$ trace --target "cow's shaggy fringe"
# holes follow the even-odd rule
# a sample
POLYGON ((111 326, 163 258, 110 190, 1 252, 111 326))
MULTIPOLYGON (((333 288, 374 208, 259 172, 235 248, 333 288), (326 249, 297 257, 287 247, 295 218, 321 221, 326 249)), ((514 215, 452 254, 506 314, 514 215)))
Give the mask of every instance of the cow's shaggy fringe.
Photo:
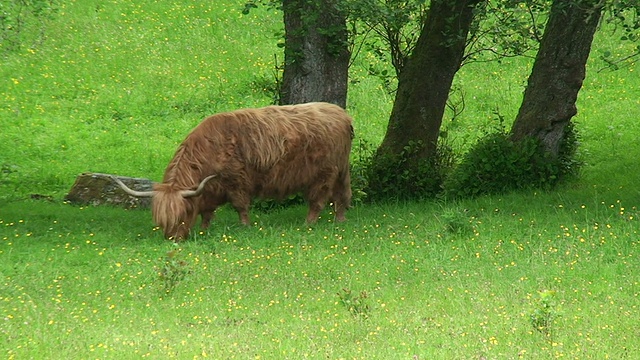
POLYGON ((248 207, 252 197, 281 198, 301 190, 309 201, 310 211, 307 220, 313 222, 327 201, 332 199, 336 206, 336 214, 340 221, 351 199, 349 168, 349 156, 353 131, 350 117, 340 107, 325 103, 311 103, 291 106, 272 106, 256 109, 248 109, 214 115, 207 118, 190 133, 179 147, 165 172, 163 183, 156 186, 153 209, 155 222, 163 228, 167 237, 182 237, 186 234, 177 228, 190 229, 199 213, 203 214, 203 225, 208 225, 208 219, 215 208, 226 202, 231 202, 239 213, 242 222, 248 223, 248 207), (181 198, 179 191, 195 188, 203 178, 213 174, 217 176, 207 183, 204 195, 196 198, 181 198))
POLYGON ((189 200, 182 197, 179 191, 175 191, 165 184, 159 184, 155 186, 156 193, 153 199, 152 208, 153 218, 154 222, 164 230, 165 234, 175 234, 169 236, 174 236, 179 232, 178 230, 181 225, 193 224, 198 214, 190 210, 193 206, 189 200))

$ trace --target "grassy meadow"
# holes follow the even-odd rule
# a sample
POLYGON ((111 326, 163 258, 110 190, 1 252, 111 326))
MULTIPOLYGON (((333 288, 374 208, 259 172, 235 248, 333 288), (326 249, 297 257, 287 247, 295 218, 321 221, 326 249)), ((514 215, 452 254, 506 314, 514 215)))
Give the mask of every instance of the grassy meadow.
MULTIPOLYGON (((232 208, 220 208, 211 228, 178 245, 165 241, 146 210, 71 206, 62 200, 79 173, 90 171, 159 179, 179 142, 204 117, 215 112, 271 104, 274 67, 284 59, 277 43, 282 32, 281 14, 262 8, 242 16, 243 1, 171 2, 60 0, 46 16, 25 15, 25 24, 0 43, 0 357, 10 359, 118 359, 159 358, 196 359, 633 359, 640 356, 639 187, 640 80, 637 63, 627 62, 617 71, 606 70, 600 54, 624 55, 632 46, 619 43, 607 28, 599 30, 578 105, 577 128, 582 135, 581 155, 586 163, 579 179, 553 191, 529 191, 456 202, 438 201, 380 204, 354 204, 345 223, 335 224, 329 211, 312 227, 304 225, 305 206, 251 213, 253 226, 240 226, 232 208)), ((464 66, 454 83, 465 91, 465 112, 444 124, 455 149, 466 149, 501 116, 509 122, 517 112, 532 59, 512 59, 497 63, 477 63, 464 66)), ((354 159, 381 141, 393 99, 366 69, 386 66, 364 51, 352 65, 348 109, 355 121, 354 159)))

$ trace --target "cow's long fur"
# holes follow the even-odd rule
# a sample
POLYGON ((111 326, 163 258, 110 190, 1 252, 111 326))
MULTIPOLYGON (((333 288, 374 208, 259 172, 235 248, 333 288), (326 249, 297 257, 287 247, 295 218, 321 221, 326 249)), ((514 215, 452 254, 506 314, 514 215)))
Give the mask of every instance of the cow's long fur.
POLYGON ((255 197, 280 199, 297 192, 302 192, 309 203, 308 223, 316 221, 321 210, 328 201, 334 201, 337 220, 344 220, 344 213, 351 200, 349 157, 353 132, 351 119, 341 107, 327 103, 311 103, 289 106, 272 106, 256 109, 248 109, 214 115, 207 118, 191 131, 179 147, 165 172, 163 182, 154 186, 153 213, 155 222, 164 230, 165 236, 179 239, 186 236, 200 213, 203 218, 203 227, 207 227, 216 208, 229 201, 238 212, 242 223, 249 224, 248 211, 251 199, 255 197), (193 189, 202 179, 213 174, 217 176, 207 182, 203 195, 191 198, 183 198, 179 192, 186 189, 193 189))

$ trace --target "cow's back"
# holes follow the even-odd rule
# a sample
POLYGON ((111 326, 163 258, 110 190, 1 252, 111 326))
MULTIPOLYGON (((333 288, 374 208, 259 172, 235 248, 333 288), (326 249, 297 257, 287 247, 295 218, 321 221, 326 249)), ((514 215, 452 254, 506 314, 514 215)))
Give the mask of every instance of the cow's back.
POLYGON ((336 171, 348 173, 352 133, 352 120, 341 107, 327 103, 311 103, 302 105, 280 106, 273 106, 260 109, 254 109, 246 124, 247 136, 239 145, 239 151, 252 185, 252 196, 271 198, 282 198, 295 192, 303 190, 311 184, 336 171))

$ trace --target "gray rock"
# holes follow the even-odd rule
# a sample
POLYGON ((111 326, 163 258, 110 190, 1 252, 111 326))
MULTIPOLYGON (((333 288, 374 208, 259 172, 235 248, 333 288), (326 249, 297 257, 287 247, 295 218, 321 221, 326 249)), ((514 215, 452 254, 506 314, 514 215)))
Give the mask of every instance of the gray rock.
POLYGON ((128 208, 149 208, 151 204, 151 198, 137 198, 127 194, 110 177, 115 176, 130 188, 139 191, 148 191, 152 190, 153 183, 150 179, 126 177, 116 175, 97 173, 83 173, 77 177, 74 184, 64 199, 70 203, 81 205, 110 205, 128 208))

